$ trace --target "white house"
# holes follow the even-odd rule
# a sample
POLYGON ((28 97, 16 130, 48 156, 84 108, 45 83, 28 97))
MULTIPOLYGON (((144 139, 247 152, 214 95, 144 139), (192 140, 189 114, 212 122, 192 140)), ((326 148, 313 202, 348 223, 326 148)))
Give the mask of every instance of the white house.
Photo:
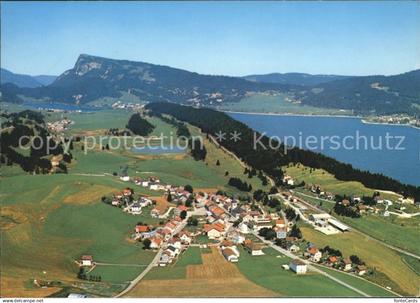
POLYGON ((302 261, 298 259, 293 259, 289 265, 289 268, 297 274, 305 274, 307 271, 307 265, 302 261))
POLYGON ((120 180, 126 182, 130 181, 130 177, 128 176, 122 176, 121 175, 120 180))
POLYGON ((80 260, 81 266, 92 266, 93 264, 93 257, 90 255, 83 255, 80 260))
POLYGON ((238 227, 240 232, 244 234, 248 234, 249 232, 249 228, 247 224, 243 222, 241 223, 240 223, 238 227))
POLYGON ((172 245, 169 245, 166 250, 166 252, 168 252, 172 258, 173 257, 174 257, 178 255, 180 251, 178 248, 172 245))
POLYGON ((314 262, 319 262, 322 256, 322 253, 315 247, 310 247, 312 248, 308 248, 308 250, 307 250, 310 256, 310 260, 314 262))
POLYGON ((245 249, 253 256, 265 255, 264 254, 264 252, 262 250, 262 245, 260 244, 255 243, 250 240, 246 240, 245 243, 245 249))
POLYGON ((140 204, 141 203, 135 202, 131 205, 130 210, 133 213, 137 213, 137 214, 141 213, 141 208, 142 208, 140 204))
POLYGON ((169 253, 165 251, 166 252, 163 252, 160 258, 159 262, 159 266, 165 266, 169 263, 170 263, 172 258, 170 253, 169 253))
POLYGON ((299 246, 298 246, 294 244, 293 244, 289 247, 288 248, 289 251, 294 253, 299 252, 300 249, 299 246))
POLYGON ((183 231, 178 234, 178 235, 180 239, 183 244, 190 244, 192 240, 192 239, 189 233, 185 231, 183 231))
POLYGON ((348 259, 344 259, 344 271, 348 271, 352 269, 352 262, 348 259))

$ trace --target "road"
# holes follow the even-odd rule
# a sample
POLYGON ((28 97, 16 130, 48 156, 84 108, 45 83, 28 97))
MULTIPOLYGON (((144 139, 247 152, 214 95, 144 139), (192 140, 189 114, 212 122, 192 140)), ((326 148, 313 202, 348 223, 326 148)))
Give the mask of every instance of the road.
POLYGON ((302 259, 296 256, 292 253, 282 248, 275 245, 274 246, 272 242, 266 240, 255 232, 253 232, 254 235, 264 243, 270 246, 270 247, 284 255, 288 256, 290 258, 294 259, 298 259, 302 261, 308 265, 308 269, 323 275, 339 284, 352 290, 356 292, 365 297, 369 297, 371 296, 362 291, 350 285, 331 275, 327 273, 312 265, 311 263, 304 259, 302 259))
MULTIPOLYGON (((331 275, 323 271, 318 268, 314 267, 311 263, 304 259, 299 258, 289 251, 275 245, 270 241, 265 240, 264 238, 260 236, 257 232, 253 231, 252 234, 266 244, 275 250, 286 256, 287 256, 293 259, 298 259, 306 263, 307 264, 309 269, 313 271, 317 272, 342 285, 360 294, 365 297, 369 297, 371 296, 350 285, 331 275)), ((225 212, 227 215, 232 216, 227 210, 221 207, 225 212)))
POLYGON ((121 297, 133 289, 147 274, 153 267, 155 267, 160 259, 161 253, 162 255, 163 250, 161 247, 159 250, 152 261, 145 269, 145 270, 140 273, 135 279, 130 282, 129 286, 120 293, 119 294, 114 297, 117 298, 121 297))
MULTIPOLYGON (((358 233, 369 239, 377 242, 393 250, 398 252, 415 258, 419 260, 420 260, 420 256, 400 248, 396 247, 376 238, 373 237, 354 227, 354 226, 350 226, 353 231, 358 233)), ((300 192, 297 192, 301 195, 308 197, 313 198, 331 203, 336 203, 334 202, 320 198, 311 196, 300 192)), ((311 204, 314 208, 321 212, 325 212, 325 211, 311 204)))
MULTIPOLYGON (((151 262, 135 279, 131 281, 127 288, 125 289, 120 293, 115 296, 115 298, 118 298, 123 296, 132 290, 147 274, 151 269, 157 265, 163 252, 163 245, 158 251, 157 253, 151 262)), ((191 214, 188 214, 186 219, 177 226, 171 236, 173 236, 180 232, 186 225, 187 224, 187 220, 190 215, 191 214)))

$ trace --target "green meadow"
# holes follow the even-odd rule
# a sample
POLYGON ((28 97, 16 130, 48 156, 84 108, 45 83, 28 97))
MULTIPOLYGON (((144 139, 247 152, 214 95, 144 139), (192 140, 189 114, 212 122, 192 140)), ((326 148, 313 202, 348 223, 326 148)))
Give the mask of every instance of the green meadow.
POLYGON ((239 270, 251 281, 263 287, 274 291, 283 296, 304 297, 327 297, 331 296, 336 297, 359 297, 359 294, 341 285, 318 273, 309 272, 304 275, 297 275, 293 272, 282 268, 283 264, 289 264, 291 259, 283 255, 271 248, 264 249, 265 255, 261 256, 252 256, 242 249, 238 265, 239 270))
POLYGON ((345 110, 329 109, 309 106, 305 106, 300 104, 287 101, 288 95, 284 94, 274 95, 274 96, 259 94, 253 95, 243 99, 239 102, 225 103, 219 106, 218 109, 226 111, 251 112, 258 113, 298 114, 307 115, 351 115, 351 111, 345 110))

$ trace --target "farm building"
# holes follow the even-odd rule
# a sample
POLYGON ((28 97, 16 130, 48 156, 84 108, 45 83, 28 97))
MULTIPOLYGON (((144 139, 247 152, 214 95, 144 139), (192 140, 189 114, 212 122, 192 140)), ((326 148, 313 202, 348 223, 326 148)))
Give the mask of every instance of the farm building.
POLYGON ((328 223, 334 227, 338 229, 343 232, 350 230, 350 228, 346 225, 332 218, 330 218, 329 220, 328 218, 328 223))
POLYGON ((222 253, 226 260, 230 262, 238 262, 238 256, 233 249, 229 248, 226 248, 222 250, 222 253))
POLYGON ((93 257, 90 255, 83 255, 80 260, 81 266, 92 266, 93 264, 93 257))
POLYGON ((262 245, 260 244, 255 243, 250 240, 246 240, 244 244, 245 244, 245 249, 253 256, 265 255, 264 254, 264 252, 262 250, 262 245))
POLYGON ((293 259, 289 265, 290 269, 296 273, 297 274, 305 274, 307 271, 307 266, 304 262, 299 259, 293 259))

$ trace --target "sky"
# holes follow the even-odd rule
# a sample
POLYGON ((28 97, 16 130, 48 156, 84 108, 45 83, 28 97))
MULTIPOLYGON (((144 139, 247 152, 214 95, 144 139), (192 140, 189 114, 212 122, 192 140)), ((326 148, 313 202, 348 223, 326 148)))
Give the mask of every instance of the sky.
POLYGON ((30 2, 22 3, 1 1, 1 66, 14 72, 34 75, 43 74, 58 75, 74 66, 78 56, 82 53, 112 58, 146 62, 175 67, 206 74, 218 74, 237 76, 276 72, 303 72, 317 74, 340 74, 345 75, 396 74, 420 68, 420 2, 283 2, 72 2, 30 2))

